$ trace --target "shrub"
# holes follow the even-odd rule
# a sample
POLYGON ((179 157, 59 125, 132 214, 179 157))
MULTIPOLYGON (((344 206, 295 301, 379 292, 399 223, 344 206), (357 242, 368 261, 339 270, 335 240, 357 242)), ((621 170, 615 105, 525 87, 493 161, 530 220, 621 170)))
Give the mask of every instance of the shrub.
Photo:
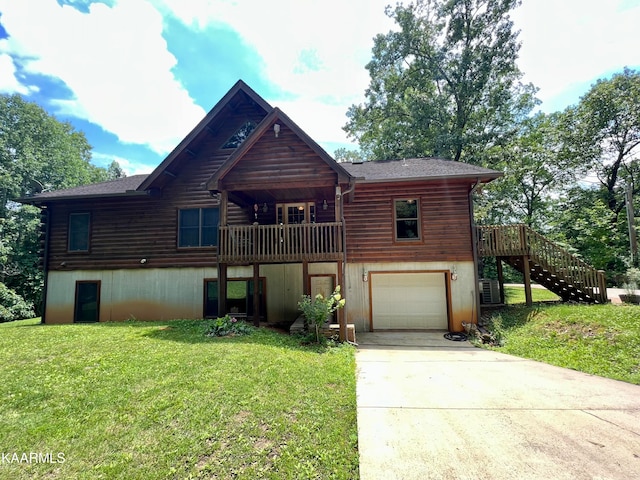
POLYGON ((331 314, 340 308, 344 307, 346 301, 341 297, 339 284, 330 296, 325 299, 322 294, 316 295, 313 299, 308 295, 303 295, 301 301, 297 304, 307 321, 313 324, 315 328, 316 340, 319 344, 319 329, 329 318, 331 314))
POLYGON ((34 317, 34 312, 32 306, 26 302, 23 298, 4 284, 0 282, 0 322, 6 322, 23 319, 34 317))
POLYGON ((251 334, 255 328, 243 321, 240 321, 234 317, 230 317, 228 314, 223 317, 220 317, 212 321, 211 325, 209 325, 204 335, 211 336, 244 335, 251 334))

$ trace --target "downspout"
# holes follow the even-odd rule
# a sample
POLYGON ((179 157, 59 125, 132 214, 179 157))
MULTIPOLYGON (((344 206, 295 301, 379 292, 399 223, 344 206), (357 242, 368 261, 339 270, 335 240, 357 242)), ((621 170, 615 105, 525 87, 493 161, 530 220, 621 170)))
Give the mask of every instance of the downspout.
POLYGON ((475 318, 476 326, 479 322, 480 312, 480 290, 478 287, 480 282, 478 269, 479 265, 478 262, 477 231, 474 218, 473 195, 480 185, 480 178, 477 178, 476 182, 471 189, 469 193, 469 200, 470 222, 472 237, 472 247, 474 267, 474 289, 476 293, 475 308, 471 310, 476 312, 472 314, 472 323, 475 318))
MULTIPOLYGON (((342 236, 343 256, 343 260, 341 268, 342 269, 343 289, 344 287, 343 293, 346 293, 347 287, 346 267, 347 261, 346 227, 344 215, 344 202, 347 194, 353 192, 355 188, 355 184, 352 184, 346 191, 342 192, 342 200, 340 203, 340 217, 342 225, 342 236)), ((339 335, 340 341, 348 341, 346 318, 347 314, 347 305, 345 302, 339 326, 339 335)))
POLYGON ((48 279, 49 242, 50 230, 50 210, 44 205, 41 209, 40 216, 41 214, 41 223, 43 215, 45 223, 44 234, 45 235, 43 249, 44 249, 43 260, 43 288, 42 303, 41 324, 45 323, 47 301, 48 279))

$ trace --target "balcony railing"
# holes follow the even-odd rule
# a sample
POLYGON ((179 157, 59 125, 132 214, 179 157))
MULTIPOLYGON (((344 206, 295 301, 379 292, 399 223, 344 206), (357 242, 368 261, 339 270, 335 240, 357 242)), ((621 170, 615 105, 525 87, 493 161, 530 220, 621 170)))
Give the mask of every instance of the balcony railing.
POLYGON ((238 264, 258 262, 267 263, 279 263, 309 261, 335 261, 341 259, 343 251, 342 238, 342 223, 318 223, 287 225, 282 224, 277 225, 224 226, 219 228, 220 237, 218 255, 219 261, 223 263, 238 264))

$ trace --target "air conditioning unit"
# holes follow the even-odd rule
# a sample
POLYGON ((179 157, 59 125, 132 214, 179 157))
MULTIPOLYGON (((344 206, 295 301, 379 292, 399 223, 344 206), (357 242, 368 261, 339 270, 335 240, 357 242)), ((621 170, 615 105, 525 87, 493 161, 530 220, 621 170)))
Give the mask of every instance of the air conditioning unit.
POLYGON ((481 297, 481 303, 486 304, 500 304, 500 288, 498 280, 488 279, 481 279, 480 283, 481 297))

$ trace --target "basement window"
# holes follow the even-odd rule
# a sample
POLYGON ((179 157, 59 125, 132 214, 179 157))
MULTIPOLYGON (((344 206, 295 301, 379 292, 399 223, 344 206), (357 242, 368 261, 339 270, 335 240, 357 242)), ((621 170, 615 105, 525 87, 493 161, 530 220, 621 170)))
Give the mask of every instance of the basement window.
POLYGON ((224 149, 234 149, 241 145, 248 137, 253 131, 256 127, 255 123, 251 121, 247 121, 228 139, 222 147, 224 149))

